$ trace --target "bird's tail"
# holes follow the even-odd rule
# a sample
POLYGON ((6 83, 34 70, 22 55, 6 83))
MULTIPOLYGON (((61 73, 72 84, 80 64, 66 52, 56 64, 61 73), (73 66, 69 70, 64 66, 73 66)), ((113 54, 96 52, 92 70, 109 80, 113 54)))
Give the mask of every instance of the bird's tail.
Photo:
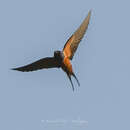
MULTIPOLYGON (((70 74, 67 74, 68 77, 71 83, 73 91, 74 91, 74 86, 72 81, 71 76, 70 74)), ((75 78, 78 84, 79 87, 80 85, 80 84, 75 74, 73 73, 72 72, 72 76, 75 78)))
POLYGON ((78 84, 79 87, 80 85, 80 84, 78 80, 78 79, 74 73, 72 73, 72 75, 76 80, 78 84))
POLYGON ((74 87, 71 77, 71 75, 67 74, 68 77, 71 83, 73 91, 74 91, 74 87))

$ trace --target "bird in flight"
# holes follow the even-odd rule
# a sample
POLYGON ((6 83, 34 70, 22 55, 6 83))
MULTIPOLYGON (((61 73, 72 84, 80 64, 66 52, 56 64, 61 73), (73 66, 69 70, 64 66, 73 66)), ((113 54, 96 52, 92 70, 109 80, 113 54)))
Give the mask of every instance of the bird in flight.
POLYGON ((71 83, 73 91, 74 91, 74 87, 71 77, 72 75, 75 78, 78 84, 79 87, 80 85, 80 84, 75 74, 74 73, 71 62, 80 42, 82 39, 88 27, 89 22, 91 14, 91 12, 90 10, 87 16, 79 27, 72 35, 68 40, 64 46, 63 50, 61 51, 54 51, 54 55, 53 57, 49 57, 43 58, 37 61, 27 65, 21 67, 15 68, 12 69, 15 70, 24 72, 35 71, 40 69, 57 68, 62 68, 62 69, 67 75, 71 83))

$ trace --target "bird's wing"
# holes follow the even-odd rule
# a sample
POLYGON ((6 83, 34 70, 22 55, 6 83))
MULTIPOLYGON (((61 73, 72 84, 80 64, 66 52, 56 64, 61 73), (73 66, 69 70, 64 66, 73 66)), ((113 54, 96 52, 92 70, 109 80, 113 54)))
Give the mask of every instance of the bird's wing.
POLYGON ((91 14, 91 12, 90 10, 87 16, 84 20, 80 26, 70 38, 69 38, 64 47, 63 50, 64 55, 68 57, 68 58, 72 60, 73 57, 75 52, 76 52, 77 49, 79 44, 83 37, 88 27, 89 22, 91 14))
POLYGON ((60 67, 60 66, 56 59, 52 57, 46 57, 48 58, 44 58, 39 60, 35 62, 21 67, 17 68, 13 68, 12 70, 16 70, 24 72, 35 71, 35 70, 44 69, 51 68, 60 67))

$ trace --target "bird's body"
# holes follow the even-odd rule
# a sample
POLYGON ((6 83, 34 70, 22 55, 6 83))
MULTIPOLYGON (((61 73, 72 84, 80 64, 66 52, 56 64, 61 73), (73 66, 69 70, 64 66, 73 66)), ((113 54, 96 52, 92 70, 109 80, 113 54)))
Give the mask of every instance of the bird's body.
POLYGON ((68 40, 65 45, 62 51, 56 51, 54 52, 54 56, 52 57, 43 58, 43 59, 37 61, 22 67, 12 69, 15 70, 16 70, 24 72, 34 71, 39 69, 56 68, 62 68, 62 69, 67 75, 71 83, 71 84, 74 91, 74 88, 71 78, 72 75, 76 80, 78 84, 79 85, 80 85, 78 80, 74 73, 72 66, 71 61, 73 58, 74 54, 76 51, 80 42, 84 35, 88 26, 91 14, 91 11, 89 11, 88 15, 77 30, 75 32, 68 40))
POLYGON ((62 66, 61 66, 64 71, 69 74, 72 75, 73 71, 71 62, 66 56, 63 61, 62 66))

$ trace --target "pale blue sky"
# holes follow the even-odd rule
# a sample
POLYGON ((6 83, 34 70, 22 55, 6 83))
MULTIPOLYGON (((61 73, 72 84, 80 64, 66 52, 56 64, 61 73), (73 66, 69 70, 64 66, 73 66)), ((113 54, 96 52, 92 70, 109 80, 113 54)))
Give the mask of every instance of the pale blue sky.
POLYGON ((20 1, 16 0, 0 0, 0 58, 0 80, 0 129, 3 130, 53 130, 101 130, 130 129, 129 123, 130 119, 130 71, 130 9, 130 4, 129 0, 58 0, 24 0, 20 1), (66 75, 62 71, 57 69, 45 70, 41 70, 36 72, 24 73, 10 70, 10 68, 27 64, 44 57, 53 55, 53 50, 62 49, 66 41, 77 28, 85 17, 90 9, 92 9, 92 15, 87 33, 83 39, 72 62, 76 74, 82 86, 79 88, 74 79, 73 81, 76 88, 75 92, 72 91, 70 83, 66 75), (43 122, 43 120, 66 120, 68 123, 58 124, 43 122), (84 125, 72 123, 72 120, 80 120, 78 119, 87 121, 88 123, 84 125))

